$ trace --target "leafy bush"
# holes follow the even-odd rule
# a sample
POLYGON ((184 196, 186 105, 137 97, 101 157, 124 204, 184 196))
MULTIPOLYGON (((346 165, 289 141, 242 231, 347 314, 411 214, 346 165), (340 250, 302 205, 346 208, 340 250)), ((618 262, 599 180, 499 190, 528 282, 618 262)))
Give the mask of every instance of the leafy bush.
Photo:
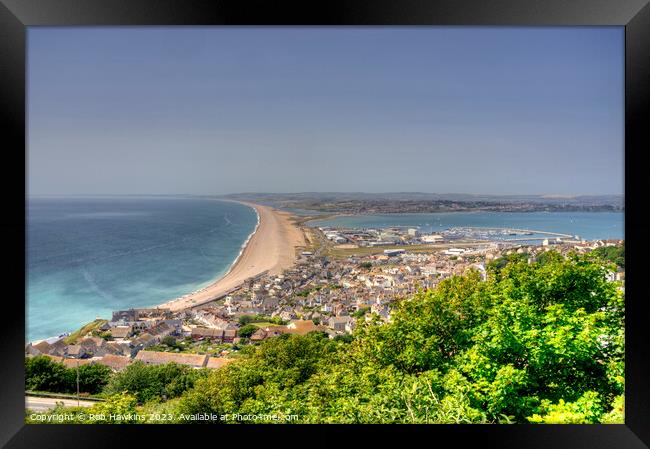
POLYGON ((123 392, 133 394, 140 403, 165 398, 171 398, 179 396, 188 389, 192 388, 197 380, 206 376, 206 370, 197 370, 190 367, 173 363, 158 365, 147 365, 138 361, 129 365, 122 371, 117 373, 112 377, 105 390, 106 394, 119 394, 123 392))
POLYGON ((265 315, 257 314, 255 315, 243 315, 239 317, 238 321, 241 327, 251 323, 260 322, 270 322, 274 324, 282 325, 287 323, 278 316, 274 317, 267 316, 265 315))
POLYGON ((199 381, 195 387, 182 396, 177 412, 189 414, 196 413, 214 413, 218 415, 237 412, 244 414, 258 414, 273 409, 282 415, 292 413, 294 408, 299 408, 299 399, 296 395, 307 380, 317 372, 322 364, 327 362, 336 349, 336 345, 320 333, 311 333, 305 336, 290 335, 286 334, 266 341, 255 347, 250 347, 247 357, 210 373, 208 377, 199 381))
MULTIPOLYGON (((25 358, 25 382, 27 390, 42 391, 57 393, 74 393, 77 389, 77 368, 66 368, 63 364, 55 362, 48 357, 44 356, 37 356, 25 358)), ((107 384, 111 374, 111 370, 107 366, 96 364, 86 364, 78 367, 79 391, 85 393, 96 394, 102 391, 103 387, 107 384)))
POLYGON ((598 423, 600 418, 604 412, 599 395, 596 392, 588 391, 574 402, 565 403, 561 398, 557 404, 553 404, 547 399, 542 400, 541 404, 538 409, 543 415, 535 414, 527 420, 534 423, 559 424, 581 424, 598 423))
POLYGON ((619 246, 606 246, 597 248, 592 252, 606 261, 611 262, 624 269, 625 267, 625 248, 624 244, 619 246))
POLYGON ((134 396, 126 393, 109 396, 105 401, 97 403, 90 407, 65 407, 61 404, 50 410, 45 412, 33 413, 41 418, 39 419, 30 412, 26 414, 25 422, 29 424, 118 424, 130 424, 144 422, 137 417, 137 401, 134 396), (93 415, 92 420, 89 415, 93 415))
POLYGON ((43 356, 25 357, 25 379, 26 389, 29 390, 55 392, 69 392, 71 387, 69 378, 66 367, 62 364, 52 361, 49 357, 43 356))
POLYGON ((361 323, 347 344, 314 333, 305 336, 287 335, 266 341, 244 353, 238 361, 210 374, 180 398, 177 409, 183 413, 297 414, 300 422, 327 423, 436 423, 621 422, 623 414, 624 373, 624 296, 614 283, 607 282, 605 275, 610 267, 594 255, 563 257, 555 253, 532 265, 519 254, 491 266, 486 282, 475 269, 442 281, 435 290, 422 291, 395 304, 389 324, 376 321, 361 323))
POLYGON ((162 344, 163 344, 171 348, 178 348, 180 347, 178 343, 174 337, 167 335, 169 336, 165 336, 162 340, 162 344))
POLYGON ((239 317, 238 321, 241 326, 243 326, 253 322, 254 318, 253 316, 249 315, 243 315, 239 317))
POLYGON ((358 310, 351 314, 352 317, 359 318, 363 317, 369 310, 370 312, 370 307, 362 307, 358 309, 358 310))
MULTIPOLYGON (((133 410, 136 402, 151 401, 148 407, 163 397, 178 398, 163 405, 170 413, 196 413, 297 416, 292 422, 317 423, 622 423, 624 415, 624 292, 605 278, 612 265, 597 254, 561 256, 551 250, 534 264, 517 254, 490 265, 485 282, 476 269, 444 280, 435 289, 422 291, 395 304, 388 324, 377 319, 361 322, 352 336, 329 338, 326 333, 314 332, 303 336, 286 334, 240 350, 237 360, 215 371, 197 370, 173 364, 150 366, 137 362, 112 377, 104 392, 113 395, 110 403, 94 406, 98 409, 133 410)), ((39 389, 65 389, 69 382, 66 369, 43 357, 26 360, 27 384, 39 389)), ((239 331, 254 330, 249 322, 239 331)))
MULTIPOLYGON (((105 365, 95 364, 87 364, 79 366, 79 387, 81 392, 86 392, 92 394, 96 394, 100 393, 108 382, 112 373, 111 369, 105 365)), ((73 390, 76 387, 76 383, 77 377, 76 368, 68 369, 68 378, 72 377, 73 390)))
POLYGON ((254 333, 258 330, 258 327, 252 324, 247 324, 239 328, 237 332, 238 336, 245 338, 248 338, 254 333))

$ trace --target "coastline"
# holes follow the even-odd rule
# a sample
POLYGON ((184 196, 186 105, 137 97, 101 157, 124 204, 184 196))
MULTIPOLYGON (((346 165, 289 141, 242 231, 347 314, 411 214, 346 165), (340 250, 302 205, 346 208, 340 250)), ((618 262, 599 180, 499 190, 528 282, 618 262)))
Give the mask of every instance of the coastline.
POLYGON ((210 285, 198 290, 155 306, 161 308, 168 308, 174 311, 195 307, 221 297, 238 288, 246 281, 267 272, 273 274, 280 274, 283 270, 292 266, 296 258, 296 248, 306 245, 304 235, 301 229, 288 219, 292 216, 288 212, 276 210, 270 207, 242 201, 232 201, 251 207, 257 212, 258 222, 254 230, 245 241, 239 254, 226 273, 213 281, 210 285))
MULTIPOLYGON (((269 272, 279 275, 283 270, 292 266, 296 259, 296 248, 305 245, 304 232, 290 220, 291 213, 252 203, 242 201, 218 199, 221 201, 232 202, 245 205, 253 209, 257 217, 257 223, 252 231, 243 243, 237 256, 224 273, 214 278, 205 286, 184 295, 168 300, 161 304, 152 304, 147 307, 162 308, 169 308, 174 311, 190 308, 212 301, 215 296, 222 296, 239 287, 250 278, 269 272)), ((32 343, 59 338, 62 335, 69 334, 71 330, 59 335, 53 335, 43 338, 33 339, 32 343)), ((29 339, 25 337, 25 342, 30 343, 29 339)))
MULTIPOLYGON (((251 205, 246 204, 246 205, 250 207, 255 211, 257 218, 257 222, 253 230, 244 241, 237 256, 229 266, 225 273, 216 277, 210 281, 208 285, 205 286, 176 298, 165 302, 164 304, 166 304, 186 298, 204 291, 211 287, 225 277, 228 276, 241 258, 251 239, 258 230, 260 223, 260 215, 257 209, 251 205)), ((162 305, 157 305, 153 307, 162 307, 162 305)), ((246 203, 237 202, 242 204, 246 203)))

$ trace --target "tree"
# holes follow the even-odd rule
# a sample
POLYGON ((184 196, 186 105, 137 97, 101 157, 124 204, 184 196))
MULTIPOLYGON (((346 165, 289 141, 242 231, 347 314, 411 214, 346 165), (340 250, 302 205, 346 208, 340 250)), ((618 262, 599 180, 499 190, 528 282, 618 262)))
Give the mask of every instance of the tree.
MULTIPOLYGON (((108 382, 112 373, 111 369, 106 366, 99 364, 85 364, 78 367, 79 371, 79 387, 81 392, 93 394, 100 393, 108 382)), ((68 382, 76 387, 77 371, 77 367, 68 369, 68 376, 73 378, 68 382)))
POLYGON ((208 377, 199 381, 195 387, 182 396, 177 411, 179 413, 213 413, 217 415, 230 413, 253 414, 301 414, 302 408, 299 393, 307 380, 318 371, 320 364, 332 362, 330 358, 336 350, 335 346, 327 337, 315 332, 302 336, 286 334, 263 342, 258 346, 251 347, 247 356, 218 370, 211 372, 208 377))
POLYGON ((280 316, 277 316, 270 318, 269 321, 270 322, 277 325, 283 325, 287 324, 287 321, 282 319, 280 316))
POLYGON ((350 315, 356 318, 360 318, 364 316, 370 309, 370 307, 362 307, 350 315))
MULTIPOLYGON (((76 392, 77 380, 77 367, 67 368, 62 364, 53 361, 46 356, 26 357, 25 362, 26 390, 44 391, 60 393, 71 393, 76 392)), ((100 393, 108 381, 111 375, 111 370, 107 366, 96 364, 85 364, 79 366, 79 386, 80 392, 94 394, 100 393)))
POLYGON ((376 319, 360 323, 348 344, 315 332, 305 336, 283 335, 244 351, 238 360, 204 378, 180 397, 178 411, 185 413, 298 414, 302 422, 325 423, 538 423, 551 422, 574 423, 621 422, 624 415, 624 296, 615 283, 608 282, 605 276, 611 265, 595 254, 562 256, 553 252, 534 263, 528 263, 528 256, 513 255, 491 266, 485 282, 476 270, 444 280, 435 289, 422 291, 395 304, 388 324, 376 319))
POLYGON ((563 258, 557 251, 552 250, 550 251, 545 251, 536 256, 536 263, 540 266, 559 261, 563 258))
POLYGON ((623 243, 622 245, 618 246, 606 246, 597 248, 592 252, 601 258, 606 261, 611 262, 624 269, 625 267, 625 247, 623 243))
POLYGON ((507 265, 511 263, 516 263, 524 261, 528 258, 528 253, 512 253, 514 254, 505 255, 501 257, 495 259, 488 263, 486 267, 489 271, 498 272, 502 269, 507 265))
POLYGON ((169 336, 165 336, 162 340, 162 343, 171 348, 178 348, 179 346, 176 340, 173 336, 167 335, 169 336))
POLYGON ((193 387, 195 382, 206 375, 206 370, 196 370, 187 366, 171 363, 160 365, 147 365, 137 360, 112 377, 105 389, 106 394, 116 394, 127 392, 134 395, 141 404, 153 399, 158 400, 164 396, 170 398, 179 396, 185 391, 193 387))
POLYGON ((39 356, 25 358, 25 379, 26 389, 30 390, 56 392, 72 392, 72 385, 64 365, 55 362, 48 357, 39 355, 39 356))
POLYGON ((239 336, 244 338, 248 338, 259 329, 258 327, 252 324, 247 324, 238 329, 237 334, 239 336))
POLYGON ((253 317, 249 315, 243 315, 239 317, 238 321, 241 326, 243 326, 253 322, 253 317))
POLYGON ((333 341, 347 343, 351 343, 354 339, 353 335, 347 334, 343 334, 341 335, 336 335, 333 339, 333 341))

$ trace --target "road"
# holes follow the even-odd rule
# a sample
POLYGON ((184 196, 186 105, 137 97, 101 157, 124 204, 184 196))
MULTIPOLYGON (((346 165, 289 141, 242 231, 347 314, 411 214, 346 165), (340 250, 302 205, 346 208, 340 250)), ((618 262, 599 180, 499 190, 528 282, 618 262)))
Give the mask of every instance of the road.
MULTIPOLYGON (((76 399, 67 399, 43 397, 27 396, 26 395, 25 400, 26 408, 31 410, 38 411, 45 411, 55 407, 57 402, 63 402, 65 406, 71 407, 72 406, 77 406, 78 404, 76 399)), ((79 406, 86 407, 90 407, 98 402, 93 401, 89 401, 79 400, 79 406)))

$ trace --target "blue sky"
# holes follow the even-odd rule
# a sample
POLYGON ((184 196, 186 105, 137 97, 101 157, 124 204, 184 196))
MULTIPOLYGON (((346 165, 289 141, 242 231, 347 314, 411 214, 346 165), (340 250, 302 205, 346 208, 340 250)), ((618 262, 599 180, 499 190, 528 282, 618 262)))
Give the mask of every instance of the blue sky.
POLYGON ((310 27, 288 28, 252 27, 186 27, 32 28, 28 32, 28 188, 30 194, 170 193, 213 194, 243 192, 355 191, 376 192, 401 191, 500 194, 623 194, 624 108, 624 30, 620 27, 531 28, 457 27, 310 27))

